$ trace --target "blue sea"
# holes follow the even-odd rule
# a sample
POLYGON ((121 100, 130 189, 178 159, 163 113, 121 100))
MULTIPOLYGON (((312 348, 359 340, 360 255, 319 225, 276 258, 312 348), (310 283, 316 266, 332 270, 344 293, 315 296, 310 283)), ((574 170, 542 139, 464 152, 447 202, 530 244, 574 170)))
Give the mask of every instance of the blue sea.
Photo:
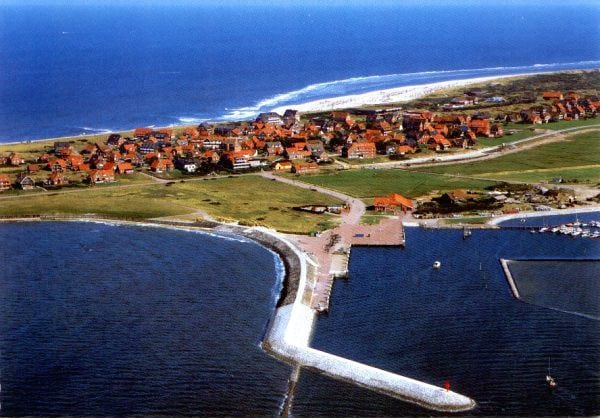
MULTIPOLYGON (((600 259, 600 248, 596 240, 546 234, 531 234, 526 230, 473 230, 470 238, 463 239, 461 230, 434 230, 406 228, 406 248, 353 247, 351 256, 348 281, 338 280, 334 284, 329 315, 319 316, 312 345, 316 348, 440 386, 448 380, 452 389, 477 400, 477 407, 469 414, 487 416, 599 416, 600 410, 600 322, 558 309, 518 301, 512 295, 498 259, 600 259), (555 391, 548 390, 545 379, 549 363, 559 386, 555 391), (434 260, 442 261, 440 270, 431 268, 434 260)), ((292 413, 301 416, 323 415, 323 405, 327 405, 327 414, 338 416, 390 416, 441 415, 347 384, 336 382, 304 369, 295 394, 292 413)), ((562 271, 561 284, 565 299, 583 299, 599 308, 598 275, 581 282, 579 266, 571 262, 567 276, 561 263, 553 262, 548 275, 562 271), (590 291, 596 292, 595 296, 583 294, 590 291)), ((599 219, 594 216, 579 215, 580 219, 599 219)))
POLYGON ((0 5, 0 143, 59 136, 98 133, 137 127, 197 123, 205 121, 248 119, 263 111, 313 100, 407 85, 479 76, 600 67, 600 6, 594 1, 560 2, 471 2, 340 2, 263 2, 259 1, 211 2, 98 2, 24 1, 8 0, 0 5))
MULTIPOLYGON (((278 416, 285 402, 291 368, 265 354, 259 347, 280 292, 282 263, 263 247, 243 239, 150 227, 127 227, 102 224, 57 222, 0 224, 0 251, 0 326, 1 416, 243 415, 278 416)), ((477 400, 475 415, 511 416, 600 415, 600 325, 599 321, 513 299, 498 259, 600 259, 600 249, 594 240, 513 230, 476 230, 464 241, 461 230, 427 230, 408 227, 406 248, 355 247, 352 251, 349 280, 339 280, 334 284, 329 315, 319 316, 312 346, 437 385, 449 380, 453 389, 477 400), (549 360, 559 387, 553 392, 548 391, 544 380, 549 360), (430 266, 435 258, 443 263, 439 271, 430 266)), ((302 369, 292 402, 293 416, 394 416, 437 415, 431 411, 302 369)), ((570 268, 570 292, 580 292, 577 267, 570 268)))
POLYGON ((275 255, 257 244, 247 240, 152 227, 128 227, 89 223, 0 224, 0 338, 1 416, 25 416, 237 415, 270 416, 276 414, 284 400, 291 368, 265 354, 260 345, 281 288, 283 265, 275 255))

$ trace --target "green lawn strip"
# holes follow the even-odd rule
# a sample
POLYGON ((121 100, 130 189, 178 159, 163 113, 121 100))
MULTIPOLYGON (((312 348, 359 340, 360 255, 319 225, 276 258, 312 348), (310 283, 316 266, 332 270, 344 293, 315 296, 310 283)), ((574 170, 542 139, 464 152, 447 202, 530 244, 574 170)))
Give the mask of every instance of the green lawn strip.
POLYGON ((336 222, 337 218, 331 218, 326 215, 318 215, 305 212, 294 211, 292 207, 310 204, 340 204, 339 200, 310 190, 299 188, 279 182, 269 180, 256 176, 239 176, 241 177, 181 183, 176 183, 166 188, 161 192, 172 194, 171 198, 180 204, 201 209, 216 218, 226 220, 239 220, 246 224, 267 226, 282 231, 304 233, 323 229, 332 222, 336 222))
POLYGON ((481 190, 496 183, 492 181, 464 179, 432 175, 425 173, 411 172, 399 170, 346 170, 326 175, 315 175, 303 177, 302 181, 312 184, 329 188, 360 198, 367 199, 376 196, 382 196, 394 192, 408 197, 415 198, 429 193, 435 190, 441 192, 462 188, 481 190))
POLYGON ((550 183, 554 179, 561 178, 566 183, 574 183, 595 184, 600 182, 600 167, 596 167, 592 168, 575 168, 571 169, 567 168, 562 168, 537 172, 521 172, 517 171, 504 174, 497 174, 493 177, 500 180, 512 181, 533 182, 546 182, 550 183))
POLYGON ((502 156, 489 160, 469 163, 442 165, 431 167, 416 168, 417 171, 445 174, 471 175, 509 172, 523 170, 569 167, 598 164, 600 160, 600 143, 598 131, 576 134, 558 142, 554 142, 502 156))
POLYGON ((479 224, 485 224, 489 218, 485 217, 463 217, 459 218, 453 218, 439 219, 443 224, 454 225, 460 225, 464 224, 466 225, 479 224))
POLYGON ((520 131, 513 134, 507 135, 497 138, 489 138, 481 137, 477 138, 476 147, 479 148, 484 148, 506 144, 514 142, 531 137, 537 135, 534 131, 535 128, 528 127, 524 125, 518 125, 509 126, 504 127, 505 133, 510 129, 515 129, 520 131))
POLYGON ((181 183, 141 185, 124 188, 110 187, 97 187, 72 193, 49 193, 42 195, 32 195, 25 198, 6 199, 0 200, 0 215, 9 216, 44 214, 63 214, 78 215, 90 213, 114 217, 141 219, 167 216, 188 215, 198 209, 205 211, 215 218, 225 220, 236 220, 248 225, 262 225, 288 232, 305 233, 328 228, 336 222, 338 218, 295 211, 291 207, 307 204, 331 204, 340 202, 334 198, 312 191, 261 178, 257 176, 245 176, 240 177, 181 183))
POLYGON ((600 124, 600 118, 596 117, 597 118, 582 119, 578 120, 564 121, 551 122, 547 124, 535 125, 536 128, 543 129, 560 130, 578 127, 583 127, 587 126, 600 124))
POLYGON ((346 163, 352 165, 356 165, 371 164, 376 163, 389 162, 390 158, 386 155, 378 155, 373 158, 352 158, 348 159, 348 158, 337 157, 335 158, 341 162, 346 163))
POLYGON ((498 138, 485 138, 483 137, 477 138, 477 148, 482 148, 512 143, 513 142, 531 137, 539 134, 539 132, 536 133, 535 130, 551 130, 556 131, 571 128, 582 127, 600 124, 600 118, 594 118, 590 119, 585 119, 570 121, 565 121, 551 122, 547 124, 535 125, 516 123, 514 123, 503 125, 505 136, 498 138), (506 134, 512 130, 518 131, 513 134, 506 134))
POLYGON ((53 215, 60 214, 73 215, 92 214, 131 219, 142 219, 180 214, 190 212, 189 209, 178 207, 168 201, 150 197, 144 194, 146 190, 135 188, 111 188, 107 187, 62 194, 49 192, 42 195, 37 194, 21 198, 0 200, 0 215, 7 216, 15 216, 46 214, 53 215))

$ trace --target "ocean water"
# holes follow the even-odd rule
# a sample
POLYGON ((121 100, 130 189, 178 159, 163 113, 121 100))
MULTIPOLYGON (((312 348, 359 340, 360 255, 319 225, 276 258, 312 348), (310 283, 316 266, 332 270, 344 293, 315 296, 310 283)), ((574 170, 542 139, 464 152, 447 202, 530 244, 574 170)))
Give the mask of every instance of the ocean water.
POLYGON ((597 2, 386 2, 377 5, 360 2, 272 2, 234 2, 169 5, 165 2, 81 3, 29 2, 8 1, 0 4, 0 61, 4 64, 0 76, 0 142, 17 141, 64 135, 90 134, 139 126, 196 123, 205 120, 233 120, 253 118, 258 112, 313 100, 406 85, 479 76, 581 68, 598 68, 600 63, 600 7, 597 2))
MULTIPOLYGON (((267 250, 247 240, 150 227, 128 227, 91 223, 0 224, 0 251, 0 327, 1 415, 241 415, 274 416, 280 411, 287 389, 291 368, 269 357, 259 347, 280 290, 281 265, 267 250)), ((449 379, 454 390, 472 397, 479 403, 474 415, 599 415, 600 375, 596 366, 600 360, 599 321, 513 300, 497 258, 599 259, 600 250, 594 241, 511 230, 476 230, 464 241, 460 230, 407 229, 407 248, 353 248, 350 264, 350 279, 334 284, 330 315, 319 317, 312 346, 438 385, 449 379), (546 390, 544 379, 549 358, 559 388, 552 393, 546 390), (440 271, 430 267, 435 258, 443 262, 440 271)), ((437 415, 430 411, 304 370, 291 404, 295 416, 437 415)))
POLYGON ((275 416, 283 401, 290 372, 289 367, 265 354, 259 346, 274 308, 281 285, 281 264, 272 253, 254 243, 162 228, 117 226, 87 223, 0 224, 0 373, 2 389, 0 393, 1 416, 32 416, 215 415, 238 415, 241 411, 254 416, 275 416))
MULTIPOLYGON (((452 389, 475 399, 478 404, 472 415, 515 416, 598 415, 600 410, 600 340, 600 323, 596 320, 518 301, 513 298, 498 259, 600 259, 598 241, 512 230, 473 230, 471 237, 463 241, 461 230, 427 230, 408 227, 406 249, 353 247, 349 268, 349 281, 335 281, 332 295, 330 313, 319 317, 312 345, 316 348, 441 386, 448 379, 452 389), (559 386, 553 393, 547 389, 545 379, 549 360, 559 386), (433 260, 441 261, 441 270, 432 269, 433 260)), ((304 370, 294 398, 293 413, 303 416, 320 415, 324 404, 330 416, 440 415, 406 403, 309 372, 304 370)), ((565 298, 598 288, 573 280, 565 298)), ((570 277, 578 277, 577 267, 571 264, 570 277)))
POLYGON ((559 310, 559 311, 589 317, 596 320, 600 320, 600 260, 509 260, 508 265, 510 272, 518 291, 520 300, 537 305, 559 310))
POLYGON ((535 216, 520 218, 518 217, 501 222, 498 226, 515 227, 539 227, 558 226, 562 224, 573 223, 577 222, 588 223, 591 221, 596 221, 600 220, 600 212, 587 212, 576 214, 552 215, 548 215, 540 212, 535 216))

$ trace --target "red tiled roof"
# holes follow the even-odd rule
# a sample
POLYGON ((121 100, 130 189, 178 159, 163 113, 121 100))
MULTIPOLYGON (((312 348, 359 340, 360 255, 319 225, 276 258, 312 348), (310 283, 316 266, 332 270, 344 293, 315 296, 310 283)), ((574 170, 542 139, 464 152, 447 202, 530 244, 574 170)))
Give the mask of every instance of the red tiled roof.
POLYGON ((120 173, 133 170, 132 164, 127 162, 125 162, 117 165, 117 168, 120 173))
POLYGON ((561 99, 562 97, 562 93, 559 91, 547 91, 543 93, 543 98, 546 99, 561 99))
POLYGON ((489 128, 489 119, 474 119, 469 122, 469 127, 474 128, 478 128, 485 129, 489 128))
POLYGON ((152 131, 152 129, 150 128, 136 128, 134 131, 134 136, 144 136, 149 135, 152 131))
POLYGON ((391 207, 400 206, 409 208, 413 209, 414 205, 413 201, 399 194, 395 193, 392 193, 384 197, 374 197, 374 206, 382 206, 391 207))
POLYGON ((371 142, 356 142, 352 144, 350 148, 353 150, 366 150, 375 152, 376 148, 375 144, 371 142))

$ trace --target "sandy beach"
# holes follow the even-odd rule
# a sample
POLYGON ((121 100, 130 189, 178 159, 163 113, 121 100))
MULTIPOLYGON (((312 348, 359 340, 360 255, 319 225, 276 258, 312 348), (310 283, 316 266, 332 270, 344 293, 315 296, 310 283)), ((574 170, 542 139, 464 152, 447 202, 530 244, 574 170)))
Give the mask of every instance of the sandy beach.
MULTIPOLYGON (((531 76, 556 72, 548 72, 528 73, 479 77, 405 86, 368 92, 366 93, 326 98, 299 104, 289 104, 284 106, 276 107, 270 110, 282 115, 286 109, 293 109, 303 112, 325 111, 367 105, 387 104, 417 99, 440 90, 508 78, 531 76)), ((45 142, 59 140, 74 140, 89 137, 107 135, 111 133, 130 134, 136 127, 130 129, 110 131, 106 129, 104 132, 64 136, 60 137, 4 142, 0 143, 0 146, 45 142)), ((190 124, 158 126, 151 125, 147 126, 157 129, 175 129, 190 126, 190 124)), ((224 121, 207 121, 211 123, 228 123, 224 121)))
POLYGON ((517 77, 530 76, 547 73, 548 72, 540 72, 536 73, 530 73, 489 76, 455 80, 450 80, 417 85, 404 86, 358 94, 335 97, 317 100, 295 105, 288 105, 274 108, 272 111, 282 114, 287 109, 292 108, 302 112, 323 111, 368 105, 387 104, 418 99, 434 92, 445 89, 463 86, 500 79, 517 77))

